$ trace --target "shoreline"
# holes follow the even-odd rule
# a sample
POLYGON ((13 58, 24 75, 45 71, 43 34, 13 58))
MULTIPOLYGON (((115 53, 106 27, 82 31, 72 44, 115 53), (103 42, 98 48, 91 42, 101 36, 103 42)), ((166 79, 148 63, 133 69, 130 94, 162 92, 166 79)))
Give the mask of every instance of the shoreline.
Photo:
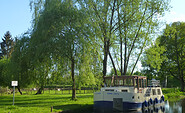
POLYGON ((178 88, 162 88, 162 91, 165 98, 165 100, 173 101, 182 100, 180 99, 185 99, 185 92, 180 91, 180 89, 178 88))

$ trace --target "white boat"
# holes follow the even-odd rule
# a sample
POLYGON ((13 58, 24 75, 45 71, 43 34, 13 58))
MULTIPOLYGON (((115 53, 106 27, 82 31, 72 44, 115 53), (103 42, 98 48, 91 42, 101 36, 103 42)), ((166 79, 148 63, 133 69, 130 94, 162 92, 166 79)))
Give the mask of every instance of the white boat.
POLYGON ((162 93, 162 91, 160 85, 159 86, 160 82, 161 81, 153 79, 149 81, 149 85, 147 87, 147 77, 143 76, 114 76, 112 77, 108 76, 110 77, 105 77, 105 86, 101 88, 101 90, 97 92, 94 93, 94 109, 98 109, 115 110, 122 111, 135 110, 139 110, 155 105, 159 105, 163 103, 164 103, 164 96, 162 93))

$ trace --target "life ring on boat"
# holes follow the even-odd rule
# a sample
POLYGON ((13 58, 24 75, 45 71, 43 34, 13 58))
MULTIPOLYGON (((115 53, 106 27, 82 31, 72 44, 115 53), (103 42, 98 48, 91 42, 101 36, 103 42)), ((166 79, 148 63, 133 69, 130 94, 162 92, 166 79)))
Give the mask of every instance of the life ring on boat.
POLYGON ((152 105, 153 103, 152 99, 150 98, 148 101, 148 106, 152 105))
POLYGON ((146 100, 144 102, 144 107, 148 107, 148 104, 146 100))
POLYGON ((165 111, 165 107, 161 107, 161 111, 164 112, 165 111))
POLYGON ((154 105, 158 103, 158 99, 156 97, 154 100, 154 105))
POLYGON ((160 102, 162 102, 160 103, 164 102, 164 96, 161 96, 160 102))
POLYGON ((148 106, 148 102, 145 100, 142 104, 142 110, 146 110, 146 109, 148 106))

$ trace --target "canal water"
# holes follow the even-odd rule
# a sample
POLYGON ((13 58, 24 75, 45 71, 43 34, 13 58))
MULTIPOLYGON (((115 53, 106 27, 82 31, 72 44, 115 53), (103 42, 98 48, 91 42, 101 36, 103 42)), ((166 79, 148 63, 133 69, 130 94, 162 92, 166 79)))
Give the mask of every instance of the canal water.
MULTIPOLYGON (((151 107, 141 111, 134 111, 120 112, 112 111, 104 109, 106 110, 103 110, 103 113, 185 113, 185 99, 181 99, 183 100, 175 101, 170 101, 166 100, 164 105, 160 106, 151 107)), ((100 112, 94 111, 94 113, 98 113, 100 112)))
POLYGON ((183 99, 179 101, 174 102, 176 101, 166 101, 165 104, 165 113, 185 113, 185 99, 183 99))

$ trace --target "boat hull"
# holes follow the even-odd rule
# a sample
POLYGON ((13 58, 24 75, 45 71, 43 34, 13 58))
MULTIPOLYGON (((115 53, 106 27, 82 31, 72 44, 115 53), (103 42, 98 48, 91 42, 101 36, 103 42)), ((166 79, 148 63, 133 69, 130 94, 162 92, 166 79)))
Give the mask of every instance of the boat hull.
POLYGON ((111 110, 126 111, 134 110, 138 110, 142 108, 142 103, 130 102, 121 102, 123 103, 115 107, 115 106, 113 101, 94 101, 94 108, 97 109, 111 110))

